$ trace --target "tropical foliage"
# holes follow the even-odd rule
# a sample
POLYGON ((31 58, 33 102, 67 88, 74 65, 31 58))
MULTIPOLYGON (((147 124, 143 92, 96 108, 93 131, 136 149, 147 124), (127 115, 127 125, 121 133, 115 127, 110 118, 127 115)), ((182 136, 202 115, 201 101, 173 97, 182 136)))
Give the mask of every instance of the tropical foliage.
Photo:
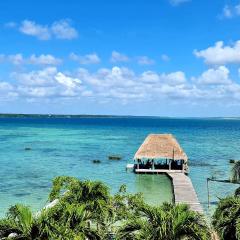
POLYGON ((230 179, 234 182, 240 182, 240 161, 236 161, 233 166, 232 169, 232 179, 230 179))
POLYGON ((41 240, 51 239, 58 240, 86 240, 103 240, 111 239, 124 240, 137 239, 155 240, 191 239, 202 240, 209 238, 209 230, 206 223, 201 215, 189 210, 186 205, 175 205, 166 203, 161 206, 157 207, 150 206, 144 203, 141 194, 129 194, 126 190, 126 186, 121 186, 119 190, 115 195, 111 195, 107 186, 101 182, 85 181, 81 181, 76 178, 70 177, 58 177, 54 179, 52 189, 49 195, 49 201, 52 203, 37 213, 32 213, 28 207, 19 204, 10 208, 5 218, 0 221, 0 239, 19 239, 26 240, 30 239, 41 240))
MULTIPOLYGON (((220 200, 214 214, 212 219, 212 223, 219 236, 222 240, 239 240, 240 238, 240 188, 237 188, 233 196, 229 196, 220 200)), ((238 161, 233 164, 232 171, 231 182, 236 183, 240 183, 240 161, 238 161)))
POLYGON ((206 223, 201 215, 190 210, 187 205, 175 205, 166 203, 159 207, 155 207, 149 206, 145 204, 139 207, 140 217, 131 216, 133 217, 126 220, 124 224, 119 228, 117 235, 119 239, 129 239, 161 240, 190 239, 210 239, 210 235, 206 223))

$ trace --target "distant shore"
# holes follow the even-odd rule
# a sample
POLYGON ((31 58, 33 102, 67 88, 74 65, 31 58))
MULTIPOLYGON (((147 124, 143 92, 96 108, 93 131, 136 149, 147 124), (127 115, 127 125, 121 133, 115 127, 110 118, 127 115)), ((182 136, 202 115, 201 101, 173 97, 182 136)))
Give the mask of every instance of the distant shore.
POLYGON ((140 116, 132 115, 109 115, 95 114, 97 115, 91 114, 28 114, 8 113, 0 113, 0 118, 147 118, 166 119, 192 119, 221 120, 240 120, 240 117, 179 117, 159 116, 150 116, 138 115, 140 116))

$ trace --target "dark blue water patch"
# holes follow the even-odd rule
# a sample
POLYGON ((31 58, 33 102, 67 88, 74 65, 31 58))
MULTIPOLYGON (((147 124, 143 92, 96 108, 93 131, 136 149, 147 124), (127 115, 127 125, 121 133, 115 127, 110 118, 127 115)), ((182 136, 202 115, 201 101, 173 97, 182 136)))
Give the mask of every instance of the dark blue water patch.
POLYGON ((23 171, 21 172, 16 172, 15 175, 16 179, 20 179, 18 180, 22 179, 24 180, 27 179, 29 180, 34 179, 39 179, 41 177, 41 173, 32 171, 23 171))
POLYGON ((16 197, 24 197, 32 195, 30 194, 32 193, 24 192, 20 192, 18 193, 17 193, 12 194, 16 197))
POLYGON ((198 167, 212 167, 219 166, 216 164, 211 163, 205 162, 198 161, 200 162, 196 161, 191 161, 187 164, 191 167, 191 166, 198 167))
POLYGON ((13 125, 17 123, 19 127, 32 127, 30 126, 39 127, 51 127, 55 128, 58 127, 71 128, 86 126, 100 127, 102 126, 110 128, 115 126, 120 127, 130 127, 134 128, 141 127, 148 128, 146 127, 155 128, 178 128, 197 129, 201 128, 206 130, 210 128, 213 129, 217 129, 221 130, 221 127, 231 130, 236 129, 240 130, 240 120, 234 120, 234 121, 223 119, 180 119, 149 117, 133 117, 125 118, 127 117, 105 118, 55 118, 50 118, 40 117, 38 118, 0 118, 0 125, 7 125, 5 124, 13 125))
POLYGON ((0 193, 5 193, 5 194, 9 193, 11 189, 4 187, 5 188, 0 188, 0 193))
POLYGON ((51 184, 38 184, 36 187, 40 189, 49 189, 51 186, 51 184))
POLYGON ((3 192, 8 191, 13 188, 15 188, 16 185, 12 182, 9 181, 11 180, 7 181, 4 181, 4 184, 2 181, 0 184, 0 191, 3 192))
POLYGON ((44 149, 39 149, 41 152, 46 153, 51 153, 59 151, 58 149, 54 148, 42 148, 44 149))

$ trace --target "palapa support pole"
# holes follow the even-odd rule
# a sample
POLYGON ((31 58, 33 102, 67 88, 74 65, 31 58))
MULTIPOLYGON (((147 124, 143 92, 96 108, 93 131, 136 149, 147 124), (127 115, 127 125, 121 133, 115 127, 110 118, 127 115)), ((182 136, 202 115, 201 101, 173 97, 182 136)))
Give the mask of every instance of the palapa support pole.
POLYGON ((211 179, 207 178, 207 187, 208 201, 208 209, 210 206, 210 200, 209 187, 209 180, 211 179))
POLYGON ((169 160, 169 170, 171 170, 171 166, 173 160, 174 161, 175 156, 174 155, 175 155, 175 151, 173 147, 173 157, 172 160, 169 160))

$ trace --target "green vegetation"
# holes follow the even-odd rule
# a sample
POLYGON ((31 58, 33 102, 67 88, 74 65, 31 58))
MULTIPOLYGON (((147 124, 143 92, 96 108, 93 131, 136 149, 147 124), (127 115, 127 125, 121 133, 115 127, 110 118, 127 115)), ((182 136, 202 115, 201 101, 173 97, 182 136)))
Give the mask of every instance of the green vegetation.
MULTIPOLYGON (((239 240, 240 238, 240 188, 237 188, 234 195, 233 196, 229 196, 220 200, 214 214, 212 218, 212 224, 214 228, 217 232, 221 240, 239 240)), ((236 161, 232 167, 230 183, 239 184, 240 184, 240 161, 236 161)))
POLYGON ((126 240, 134 239, 159 240, 192 239, 201 240, 210 239, 210 234, 206 223, 202 215, 192 211, 185 205, 175 205, 166 203, 161 206, 155 207, 147 205, 144 201, 141 194, 128 194, 124 185, 120 187, 119 191, 115 195, 111 195, 107 186, 100 182, 82 181, 72 177, 57 177, 53 182, 53 186, 49 196, 49 201, 55 200, 55 204, 50 207, 46 207, 40 212, 34 213, 27 207, 19 204, 10 208, 5 218, 0 221, 0 239, 17 239, 28 240, 32 239, 41 240, 51 239, 56 240, 82 240, 86 239, 91 240, 105 240, 109 239, 126 240))

